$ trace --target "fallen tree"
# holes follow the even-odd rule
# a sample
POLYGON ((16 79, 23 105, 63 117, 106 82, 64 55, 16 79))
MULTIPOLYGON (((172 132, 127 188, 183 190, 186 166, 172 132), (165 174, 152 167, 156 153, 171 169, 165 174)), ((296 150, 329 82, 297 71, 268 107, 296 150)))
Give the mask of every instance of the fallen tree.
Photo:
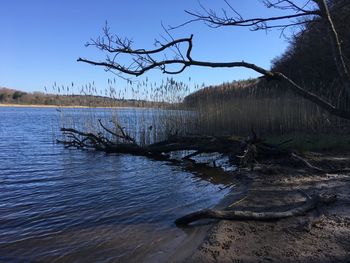
POLYGON ((186 135, 171 135, 165 140, 148 145, 139 145, 134 138, 127 134, 118 123, 114 129, 106 127, 99 118, 98 122, 104 132, 97 132, 97 133, 81 131, 73 128, 60 128, 64 138, 56 141, 59 143, 64 144, 66 148, 88 149, 110 153, 119 153, 143 156, 162 160, 171 159, 169 153, 179 151, 190 152, 183 156, 182 160, 191 160, 191 158, 204 153, 220 153, 230 156, 231 163, 238 166, 249 166, 253 167, 259 152, 259 159, 270 158, 279 158, 286 157, 290 154, 289 151, 281 149, 278 146, 266 143, 261 139, 257 137, 253 130, 252 135, 246 138, 233 136, 207 136, 194 134, 186 135), (254 153, 251 152, 254 148, 254 153))
POLYGON ((228 156, 231 164, 237 167, 238 173, 241 168, 250 168, 251 172, 257 166, 264 167, 264 162, 274 160, 288 160, 289 165, 302 168, 314 174, 349 173, 350 168, 324 169, 311 164, 308 160, 292 149, 284 149, 280 147, 283 144, 275 145, 267 143, 256 135, 252 129, 252 135, 246 138, 234 136, 206 136, 193 134, 187 135, 171 135, 165 140, 148 145, 139 145, 119 124, 115 124, 115 129, 107 128, 99 118, 98 122, 104 132, 86 132, 71 128, 61 128, 64 138, 56 141, 65 145, 66 148, 72 148, 101 151, 108 153, 113 153, 130 154, 139 156, 143 156, 157 160, 167 160, 175 162, 180 161, 171 157, 171 152, 183 152, 182 161, 191 161, 195 163, 193 159, 196 156, 207 153, 219 153, 228 156))
MULTIPOLYGON (((156 41, 156 47, 152 49, 140 48, 135 48, 132 39, 120 37, 111 33, 107 24, 103 31, 103 35, 90 41, 87 45, 95 47, 107 55, 103 60, 94 60, 78 57, 78 61, 92 65, 102 67, 124 78, 141 76, 152 70, 156 69, 165 74, 179 74, 190 67, 231 68, 243 67, 259 73, 261 77, 269 81, 281 81, 292 91, 331 114, 341 118, 350 120, 350 109, 337 104, 320 94, 310 91, 306 84, 302 84, 288 76, 287 72, 281 72, 270 69, 263 68, 255 64, 242 61, 216 62, 197 59, 193 57, 194 43, 194 36, 174 39, 169 31, 199 21, 213 27, 247 27, 254 31, 259 30, 267 30, 277 28, 283 30, 291 27, 311 25, 315 23, 323 23, 326 30, 326 35, 340 82, 341 87, 337 97, 343 97, 348 100, 350 92, 350 76, 343 45, 331 16, 338 10, 349 7, 349 2, 342 0, 320 0, 302 1, 284 0, 278 1, 268 0, 262 1, 267 8, 273 8, 287 13, 270 17, 244 18, 225 0, 224 0, 231 15, 225 9, 220 16, 214 11, 203 6, 200 12, 187 12, 192 19, 176 27, 164 28, 169 38, 164 41, 156 41), (119 58, 125 56, 125 60, 119 58)), ((256 159, 290 157, 291 160, 298 162, 314 172, 321 173, 330 172, 314 166, 293 151, 282 150, 279 146, 270 145, 258 140, 255 135, 249 140, 236 139, 229 136, 225 137, 193 135, 179 136, 175 135, 171 136, 164 141, 145 146, 139 145, 118 126, 118 133, 107 128, 100 121, 100 125, 109 136, 105 136, 101 133, 95 134, 68 128, 62 128, 62 132, 69 139, 61 141, 68 147, 73 147, 119 153, 127 153, 146 156, 159 159, 169 159, 168 153, 175 151, 194 151, 183 158, 189 159, 201 153, 216 152, 232 155, 236 164, 250 166, 253 170, 256 159), (112 140, 108 137, 117 138, 118 140, 112 140)))
MULTIPOLYGON (((63 144, 68 148, 89 149, 111 153, 123 153, 164 159, 169 158, 168 153, 176 151, 195 151, 185 156, 184 159, 188 159, 202 153, 209 153, 216 152, 229 154, 230 153, 235 153, 239 154, 241 151, 241 141, 230 137, 217 137, 209 136, 191 135, 183 136, 173 135, 163 141, 154 143, 150 145, 142 146, 138 144, 127 134, 117 136, 123 140, 121 141, 110 140, 109 138, 101 133, 96 134, 94 133, 81 131, 71 128, 61 128, 61 130, 66 139, 56 141, 63 144)), ((115 132, 106 129, 111 135, 116 136, 115 132)))
POLYGON ((285 142, 275 145, 267 143, 262 139, 257 136, 254 130, 251 131, 252 135, 246 138, 234 136, 208 136, 193 134, 180 136, 176 134, 168 136, 166 140, 143 146, 138 144, 135 139, 128 135, 118 123, 115 123, 115 130, 113 130, 102 123, 101 119, 97 120, 104 132, 95 133, 82 131, 72 128, 60 128, 64 139, 57 139, 57 143, 64 144, 66 148, 88 149, 110 153, 116 153, 129 154, 143 156, 161 160, 170 159, 169 153, 179 151, 192 151, 183 157, 182 160, 189 160, 198 155, 206 153, 219 153, 229 155, 232 164, 238 167, 249 167, 253 170, 258 161, 275 159, 288 158, 288 160, 306 168, 314 173, 328 173, 349 172, 349 169, 326 170, 313 165, 308 161, 293 150, 284 149, 279 147, 285 142))

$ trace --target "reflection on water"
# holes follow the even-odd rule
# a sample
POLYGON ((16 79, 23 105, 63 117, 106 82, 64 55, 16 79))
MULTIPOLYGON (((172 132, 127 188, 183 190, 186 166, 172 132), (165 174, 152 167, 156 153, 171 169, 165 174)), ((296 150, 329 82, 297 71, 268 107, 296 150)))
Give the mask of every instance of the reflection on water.
POLYGON ((227 190, 221 191, 222 183, 212 184, 210 178, 202 180, 180 167, 150 160, 145 158, 126 155, 109 155, 102 153, 64 149, 61 145, 54 144, 52 135, 58 125, 56 109, 14 108, 0 108, 0 261, 38 260, 49 261, 100 261, 123 262, 132 260, 136 262, 144 261, 150 256, 161 252, 165 244, 185 237, 187 234, 173 225, 173 220, 179 216, 197 209, 213 206, 226 194, 227 190))

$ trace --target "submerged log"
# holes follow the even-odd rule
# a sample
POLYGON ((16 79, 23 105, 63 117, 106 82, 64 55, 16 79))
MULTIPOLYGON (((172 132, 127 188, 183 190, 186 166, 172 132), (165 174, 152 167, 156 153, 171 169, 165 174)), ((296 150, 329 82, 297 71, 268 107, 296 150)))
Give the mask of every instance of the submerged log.
POLYGON ((175 224, 179 226, 183 225, 187 225, 195 221, 203 219, 213 219, 236 220, 251 220, 264 221, 280 219, 297 216, 300 216, 322 204, 328 204, 336 201, 336 195, 331 195, 327 196, 321 195, 316 195, 312 197, 307 196, 306 202, 297 207, 290 209, 286 211, 270 212, 259 212, 240 210, 214 210, 206 209, 195 212, 184 216, 175 220, 175 224))

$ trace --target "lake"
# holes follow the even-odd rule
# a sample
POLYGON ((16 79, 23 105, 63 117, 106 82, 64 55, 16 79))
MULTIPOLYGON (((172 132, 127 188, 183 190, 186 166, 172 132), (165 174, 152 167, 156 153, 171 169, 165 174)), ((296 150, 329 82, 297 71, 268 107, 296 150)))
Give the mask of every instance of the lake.
MULTIPOLYGON (((90 121, 91 115, 108 117, 112 111, 101 109, 83 109, 59 110, 52 108, 30 108, 0 107, 0 262, 30 262, 34 261, 55 262, 154 262, 164 260, 176 244, 180 244, 195 230, 190 228, 184 229, 178 228, 172 223, 176 218, 198 209, 212 207, 218 203, 228 192, 219 181, 215 183, 206 176, 191 173, 181 166, 176 166, 168 162, 155 161, 142 157, 127 155, 107 154, 99 152, 67 149, 55 142, 63 113, 82 123, 90 121)), ((123 120, 143 118, 142 109, 118 109, 118 114, 123 120)), ((153 115, 148 111, 147 116, 153 115)))

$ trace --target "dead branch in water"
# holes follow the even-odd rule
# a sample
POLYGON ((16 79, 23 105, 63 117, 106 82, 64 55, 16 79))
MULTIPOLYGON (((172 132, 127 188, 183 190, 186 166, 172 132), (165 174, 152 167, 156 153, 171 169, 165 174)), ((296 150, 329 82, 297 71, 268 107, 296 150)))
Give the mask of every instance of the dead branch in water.
POLYGON ((241 150, 241 141, 228 136, 224 137, 198 136, 171 136, 166 140, 149 145, 143 146, 138 145, 135 140, 125 133, 118 134, 105 127, 100 120, 100 124, 103 128, 106 131, 124 142, 113 141, 109 139, 101 133, 94 133, 84 132, 71 128, 61 128, 61 132, 66 136, 66 140, 58 140, 57 142, 62 143, 68 148, 73 147, 83 149, 91 149, 113 153, 127 153, 137 155, 148 156, 163 155, 170 152, 177 151, 196 151, 196 154, 191 154, 185 157, 187 159, 201 153, 211 153, 215 152, 224 153, 234 153, 239 154, 241 150))
POLYGON ((102 123, 101 119, 98 119, 98 121, 101 127, 108 133, 116 137, 124 140, 130 142, 135 143, 135 139, 128 135, 121 126, 117 123, 115 124, 118 129, 119 130, 121 134, 119 134, 115 132, 112 131, 108 128, 102 123))
POLYGON ((98 121, 105 133, 99 132, 95 133, 89 132, 85 132, 71 128, 61 128, 61 132, 65 136, 64 140, 57 140, 58 143, 62 143, 67 148, 89 149, 111 153, 119 153, 136 155, 149 157, 162 160, 169 159, 169 153, 179 151, 194 151, 181 158, 184 160, 189 160, 198 155, 208 153, 219 153, 224 154, 230 157, 230 162, 238 167, 247 166, 254 168, 253 162, 256 162, 256 158, 264 159, 288 157, 289 152, 278 147, 264 142, 252 131, 253 135, 245 139, 234 136, 216 136, 194 135, 187 135, 183 136, 177 135, 171 135, 165 140, 148 145, 140 145, 136 143, 136 140, 126 133, 120 125, 116 126, 115 131, 105 126, 100 119, 98 121))
POLYGON ((194 151, 181 158, 184 160, 188 160, 200 154, 207 153, 219 153, 224 154, 230 157, 230 163, 239 167, 250 167, 252 171, 259 160, 259 165, 263 165, 260 161, 275 159, 287 159, 295 165, 306 168, 310 172, 318 174, 350 173, 350 168, 340 169, 323 169, 311 164, 308 160, 291 150, 282 149, 277 145, 268 144, 256 136, 248 137, 248 139, 239 138, 231 136, 212 136, 190 135, 183 136, 177 135, 171 135, 168 139, 148 145, 142 146, 136 143, 136 140, 129 135, 120 126, 116 127, 117 131, 113 131, 106 127, 99 119, 99 123, 107 135, 112 135, 112 139, 106 136, 102 133, 83 132, 72 128, 61 128, 62 133, 66 136, 64 140, 57 140, 58 143, 62 143, 67 148, 89 149, 111 153, 118 153, 144 156, 159 160, 170 160, 169 153, 179 151, 194 151))

